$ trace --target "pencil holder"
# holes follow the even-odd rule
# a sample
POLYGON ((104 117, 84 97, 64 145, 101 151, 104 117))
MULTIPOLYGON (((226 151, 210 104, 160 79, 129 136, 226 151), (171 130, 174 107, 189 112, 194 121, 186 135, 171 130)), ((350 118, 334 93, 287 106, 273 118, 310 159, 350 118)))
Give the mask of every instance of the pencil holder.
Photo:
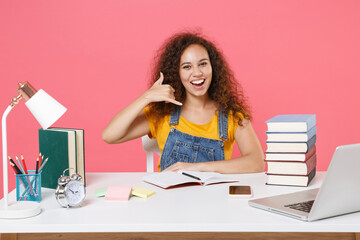
POLYGON ((28 171, 29 174, 16 174, 16 195, 17 201, 33 201, 40 202, 41 198, 41 173, 35 174, 35 171, 28 171))

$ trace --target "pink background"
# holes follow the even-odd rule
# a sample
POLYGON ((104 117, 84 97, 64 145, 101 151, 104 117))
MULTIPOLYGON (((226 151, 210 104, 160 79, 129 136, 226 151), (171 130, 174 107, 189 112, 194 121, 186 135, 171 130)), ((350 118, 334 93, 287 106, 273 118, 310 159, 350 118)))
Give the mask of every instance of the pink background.
MULTIPOLYGON (((147 88, 152 57, 162 42, 172 34, 182 30, 199 29, 222 49, 235 74, 243 86, 252 106, 254 118, 253 125, 265 151, 266 127, 264 121, 278 114, 317 114, 317 140, 318 170, 326 170, 336 146, 359 142, 360 118, 359 104, 360 22, 360 1, 279 1, 229 1, 187 0, 177 1, 157 0, 107 1, 82 0, 41 0, 1 0, 0 5, 0 107, 2 113, 16 94, 17 82, 29 81, 36 89, 43 89, 67 107, 68 111, 54 126, 84 128, 86 133, 86 172, 120 172, 145 171, 145 153, 142 149, 140 139, 119 145, 108 145, 101 140, 101 132, 112 116, 144 92, 147 88)), ((23 154, 27 160, 29 168, 33 168, 38 150, 38 124, 22 102, 8 116, 8 154, 12 156, 23 154)), ((10 177, 10 189, 14 189, 14 177, 10 177)), ((235 147, 233 156, 239 156, 239 150, 235 147)))

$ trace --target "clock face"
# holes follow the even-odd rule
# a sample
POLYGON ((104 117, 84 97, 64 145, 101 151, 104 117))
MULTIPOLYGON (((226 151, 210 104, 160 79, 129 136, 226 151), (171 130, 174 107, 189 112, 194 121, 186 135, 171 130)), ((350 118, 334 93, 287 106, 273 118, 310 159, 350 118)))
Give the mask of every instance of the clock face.
POLYGON ((85 190, 84 186, 81 182, 75 181, 70 181, 65 188, 65 195, 68 202, 70 206, 76 206, 78 205, 84 200, 85 196, 85 190))

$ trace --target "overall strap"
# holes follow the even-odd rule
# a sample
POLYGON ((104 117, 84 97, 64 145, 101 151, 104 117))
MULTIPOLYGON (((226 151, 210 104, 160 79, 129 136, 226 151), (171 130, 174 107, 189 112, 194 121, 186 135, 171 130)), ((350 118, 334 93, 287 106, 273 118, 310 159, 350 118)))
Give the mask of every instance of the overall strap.
POLYGON ((227 133, 228 123, 228 111, 224 112, 222 111, 222 107, 220 106, 218 114, 218 124, 219 134, 219 138, 225 141, 228 139, 227 133))
POLYGON ((170 124, 170 126, 173 125, 178 125, 180 117, 181 109, 181 107, 180 106, 176 106, 175 110, 171 113, 170 118, 169 126, 170 124))

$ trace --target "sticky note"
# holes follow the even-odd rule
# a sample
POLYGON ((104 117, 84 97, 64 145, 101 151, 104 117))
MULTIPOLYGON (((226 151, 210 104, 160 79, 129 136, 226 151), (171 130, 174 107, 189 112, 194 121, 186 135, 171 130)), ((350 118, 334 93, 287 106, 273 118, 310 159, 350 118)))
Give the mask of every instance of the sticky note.
POLYGON ((105 196, 105 200, 116 201, 128 201, 129 199, 132 187, 130 186, 109 186, 105 196))
POLYGON ((108 187, 102 187, 104 188, 99 188, 95 190, 95 197, 104 197, 106 194, 108 187))
POLYGON ((131 194, 135 196, 143 198, 147 198, 155 194, 155 191, 148 189, 140 187, 134 187, 132 190, 131 194))

